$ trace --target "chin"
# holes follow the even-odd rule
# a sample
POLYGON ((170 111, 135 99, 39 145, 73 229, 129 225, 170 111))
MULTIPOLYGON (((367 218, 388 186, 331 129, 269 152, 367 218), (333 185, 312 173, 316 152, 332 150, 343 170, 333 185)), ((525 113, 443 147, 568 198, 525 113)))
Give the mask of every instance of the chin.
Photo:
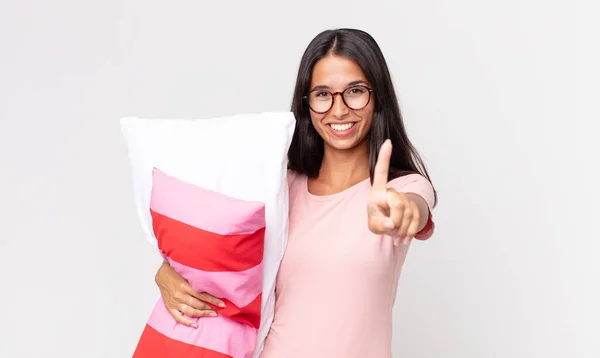
POLYGON ((342 139, 332 138, 334 139, 328 138, 330 139, 325 140, 325 145, 333 149, 338 150, 350 150, 358 147, 365 143, 365 139, 353 138, 342 139))

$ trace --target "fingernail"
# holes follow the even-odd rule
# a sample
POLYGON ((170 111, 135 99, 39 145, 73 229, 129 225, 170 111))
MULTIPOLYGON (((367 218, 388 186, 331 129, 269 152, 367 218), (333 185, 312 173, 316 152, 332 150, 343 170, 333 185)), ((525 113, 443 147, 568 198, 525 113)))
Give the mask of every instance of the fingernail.
POLYGON ((394 225, 391 221, 387 220, 386 220, 383 225, 384 225, 384 228, 389 229, 395 228, 394 227, 394 225))
POLYGON ((218 306, 222 308, 225 308, 226 307, 225 303, 221 301, 222 302, 219 302, 218 306))
POLYGON ((213 317, 217 317, 219 315, 215 312, 211 312, 209 315, 213 317))
POLYGON ((194 328, 198 328, 198 325, 196 323, 192 323, 191 326, 194 328))
POLYGON ((410 241, 410 237, 408 236, 403 239, 403 243, 404 245, 408 245, 410 241))

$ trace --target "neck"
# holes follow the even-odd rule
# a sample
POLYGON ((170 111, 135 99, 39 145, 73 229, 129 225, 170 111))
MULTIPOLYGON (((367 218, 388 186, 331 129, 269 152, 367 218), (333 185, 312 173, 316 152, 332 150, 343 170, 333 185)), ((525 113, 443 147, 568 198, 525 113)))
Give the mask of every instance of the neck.
POLYGON ((369 176, 369 154, 367 141, 365 141, 354 148, 345 150, 340 150, 325 146, 323 159, 317 180, 331 187, 335 187, 342 188, 351 186, 368 178, 369 176))

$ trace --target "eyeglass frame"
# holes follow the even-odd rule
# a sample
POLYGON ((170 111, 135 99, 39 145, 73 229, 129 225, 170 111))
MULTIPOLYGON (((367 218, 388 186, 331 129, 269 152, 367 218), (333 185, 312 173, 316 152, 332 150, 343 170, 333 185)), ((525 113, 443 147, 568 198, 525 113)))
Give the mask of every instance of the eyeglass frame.
POLYGON ((336 96, 339 94, 345 106, 351 110, 356 111, 361 110, 367 107, 370 103, 371 95, 375 90, 364 85, 353 85, 355 86, 350 86, 342 91, 332 92, 322 89, 317 89, 309 91, 307 95, 303 96, 303 98, 306 102, 310 110, 318 114, 324 114, 330 111, 333 107, 335 103, 336 96), (345 100, 343 93, 348 90, 357 87, 362 87, 368 90, 368 98, 367 102, 363 107, 359 108, 353 108, 348 105, 345 100), (331 105, 326 111, 322 112, 315 111, 310 105, 309 97, 310 93, 314 92, 316 91, 327 92, 332 96, 331 105))

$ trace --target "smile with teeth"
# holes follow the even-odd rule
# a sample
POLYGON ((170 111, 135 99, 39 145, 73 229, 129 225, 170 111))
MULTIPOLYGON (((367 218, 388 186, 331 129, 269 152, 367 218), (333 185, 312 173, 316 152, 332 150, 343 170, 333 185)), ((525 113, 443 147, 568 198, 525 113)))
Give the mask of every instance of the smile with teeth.
POLYGON ((344 131, 348 130, 353 127, 355 123, 350 123, 340 124, 330 123, 329 126, 336 131, 344 131))

